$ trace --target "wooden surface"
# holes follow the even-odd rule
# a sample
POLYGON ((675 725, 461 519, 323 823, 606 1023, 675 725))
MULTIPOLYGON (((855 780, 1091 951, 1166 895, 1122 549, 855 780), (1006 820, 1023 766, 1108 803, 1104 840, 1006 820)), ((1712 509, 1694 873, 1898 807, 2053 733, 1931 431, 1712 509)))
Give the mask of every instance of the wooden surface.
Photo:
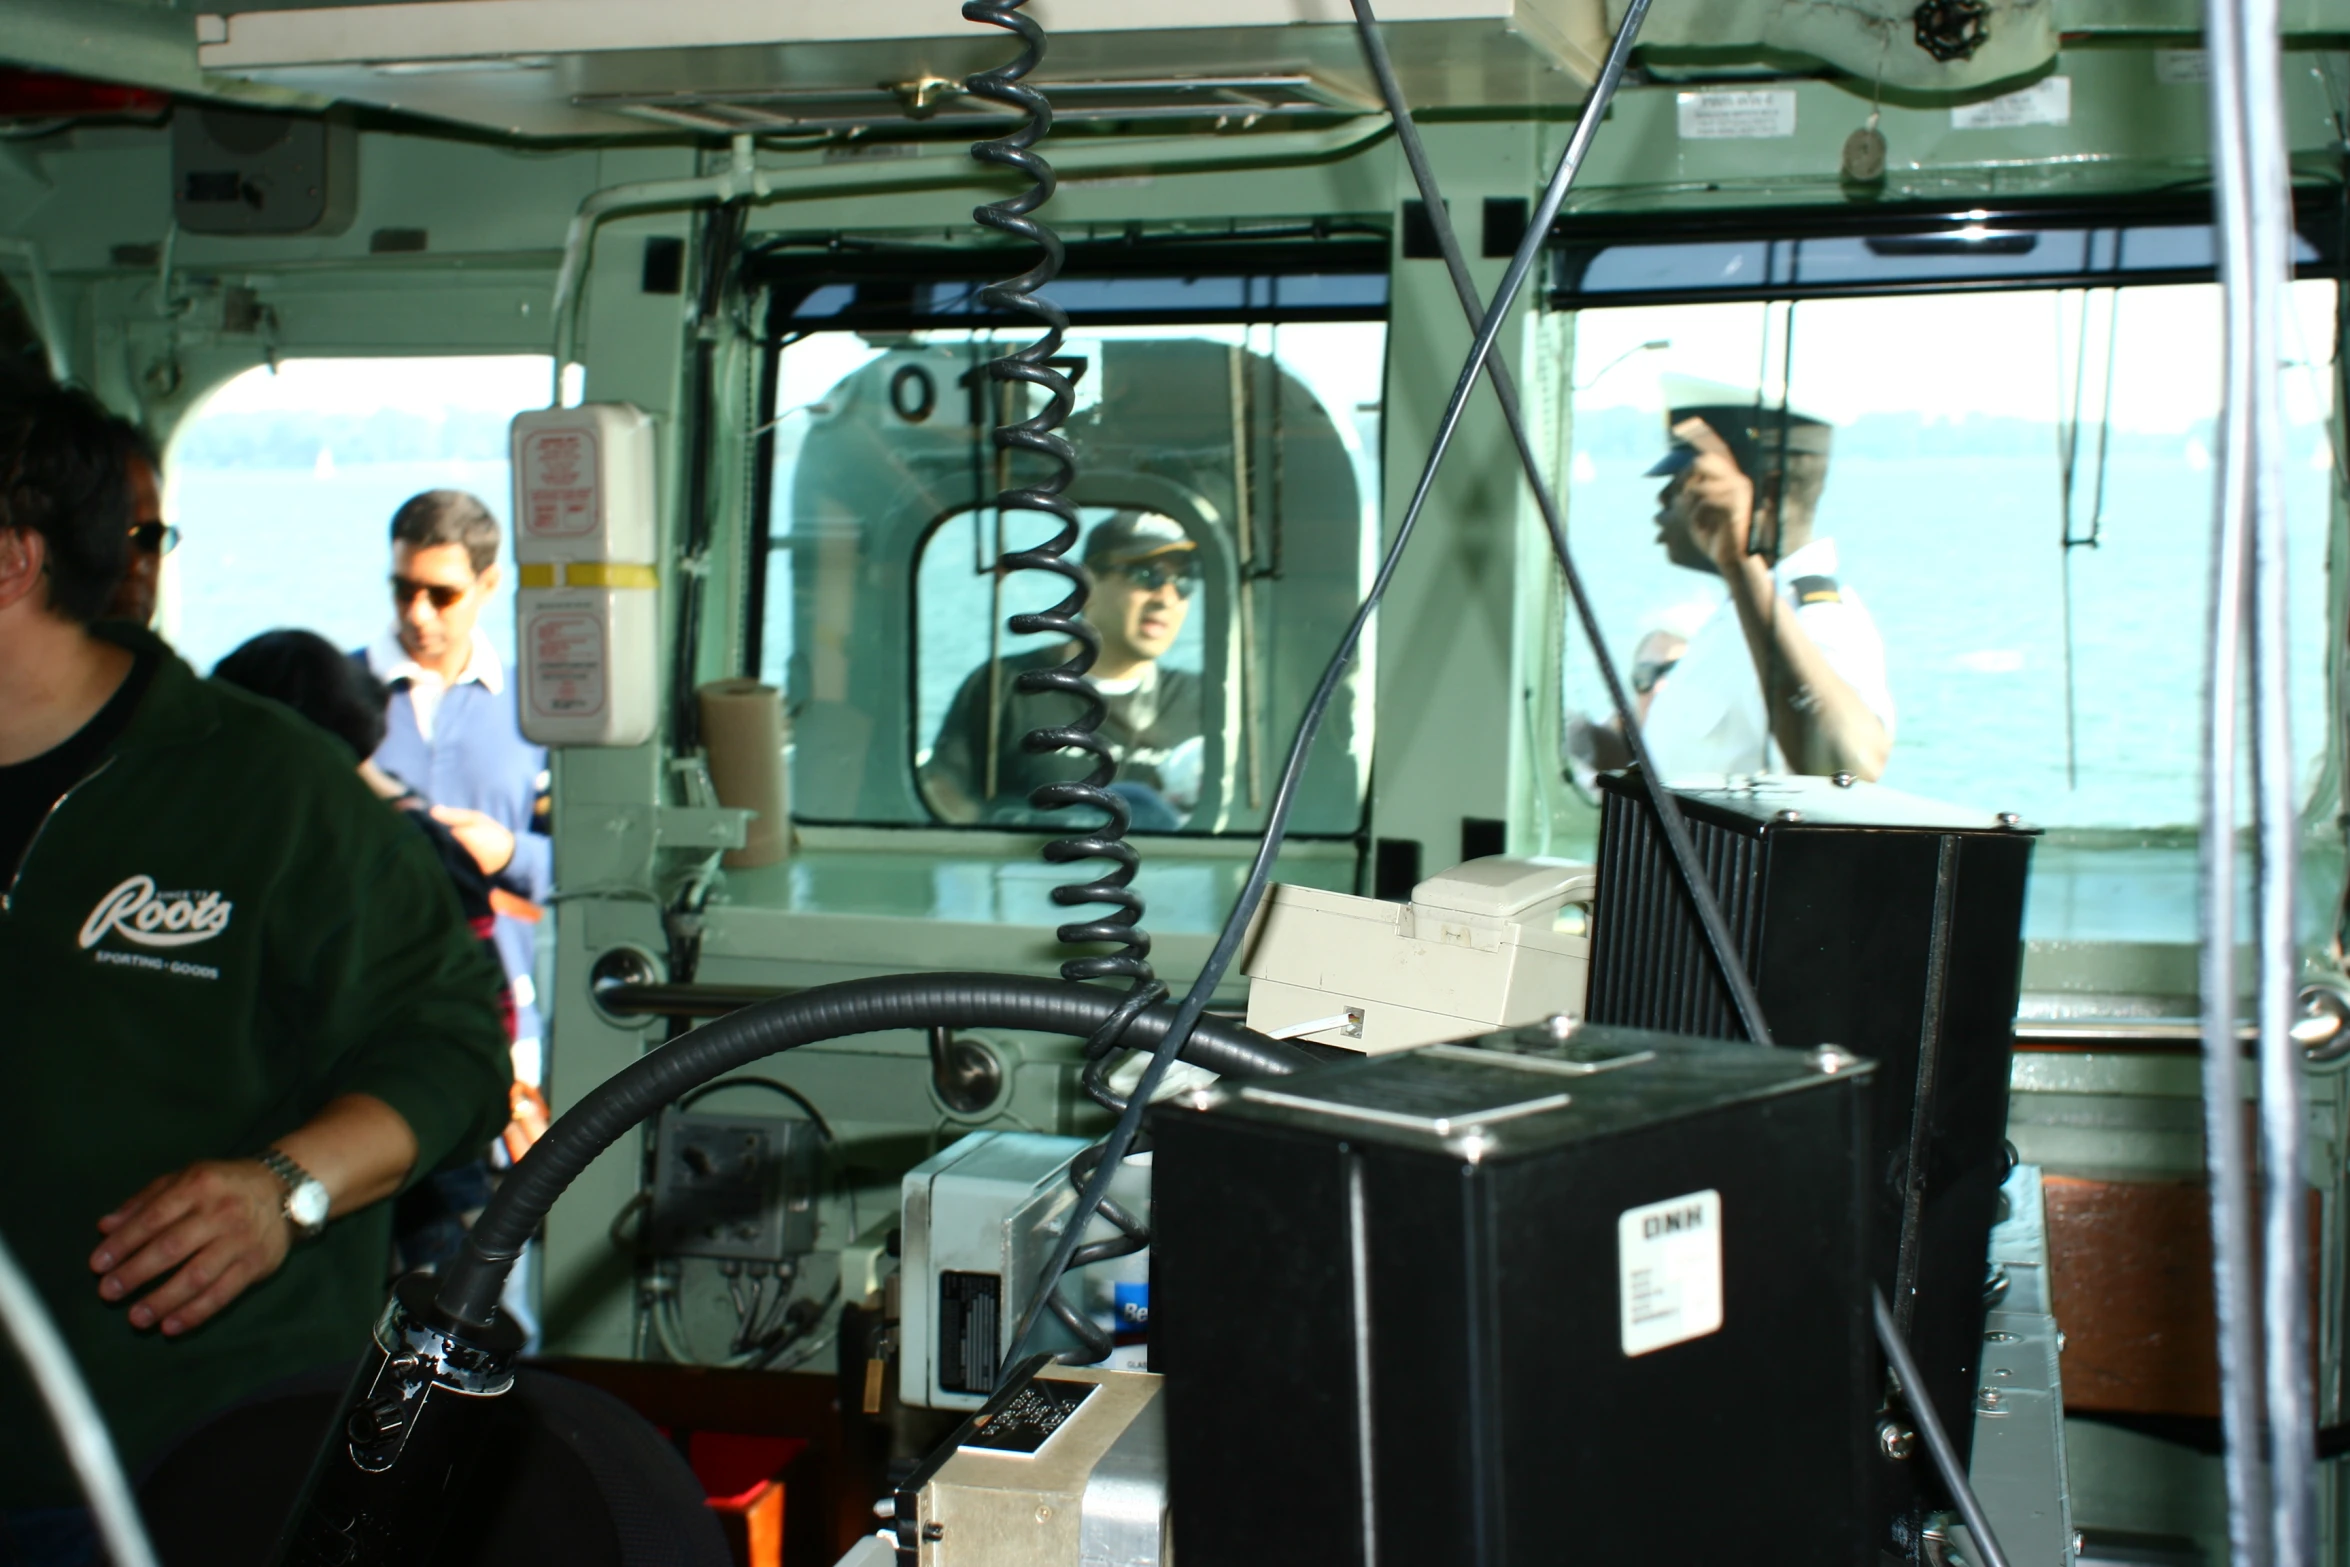
POLYGON ((2061 1365, 2065 1403, 2070 1410, 2217 1417, 2217 1365, 2206 1188, 2199 1183, 2098 1181, 2052 1175, 2044 1177, 2053 1303, 2066 1340, 2061 1365))
MULTIPOLYGON (((2217 1352, 2207 1189, 2201 1182, 2104 1181, 2049 1175, 2043 1177, 2054 1310, 2066 1340, 2061 1365, 2065 1406, 2083 1412, 2218 1419, 2217 1352)), ((2320 1194, 2309 1193, 2312 1312, 2318 1304, 2316 1260, 2322 1239, 2320 1194)))

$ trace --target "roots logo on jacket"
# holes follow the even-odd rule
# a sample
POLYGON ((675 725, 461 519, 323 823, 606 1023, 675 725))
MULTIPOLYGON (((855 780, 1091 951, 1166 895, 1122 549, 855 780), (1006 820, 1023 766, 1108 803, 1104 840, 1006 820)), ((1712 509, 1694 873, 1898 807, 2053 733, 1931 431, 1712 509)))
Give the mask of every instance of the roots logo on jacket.
POLYGON ((101 899, 80 928, 78 940, 83 949, 93 948, 111 932, 136 945, 153 948, 177 948, 203 942, 221 934, 228 927, 234 905, 217 891, 200 892, 180 891, 158 894, 154 878, 140 873, 124 880, 101 899))

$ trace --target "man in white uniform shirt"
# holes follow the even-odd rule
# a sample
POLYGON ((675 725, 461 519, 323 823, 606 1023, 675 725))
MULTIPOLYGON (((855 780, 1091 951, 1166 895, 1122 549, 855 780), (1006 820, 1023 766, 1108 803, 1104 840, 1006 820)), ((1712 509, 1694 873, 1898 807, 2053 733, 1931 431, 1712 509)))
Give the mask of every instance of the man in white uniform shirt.
MULTIPOLYGON (((1725 774, 1776 772, 1879 778, 1891 753, 1895 722, 1881 636, 1857 594, 1840 581, 1835 542, 1811 531, 1826 475, 1832 428, 1818 419, 1738 401, 1731 388, 1685 388, 1667 415, 1673 446, 1650 473, 1671 476, 1659 498, 1658 539, 1675 565, 1720 575, 1729 592, 1654 689, 1641 729, 1658 770, 1668 782, 1725 774)), ((1622 766, 1632 757, 1615 728, 1578 724, 1568 742, 1598 767, 1622 766)))

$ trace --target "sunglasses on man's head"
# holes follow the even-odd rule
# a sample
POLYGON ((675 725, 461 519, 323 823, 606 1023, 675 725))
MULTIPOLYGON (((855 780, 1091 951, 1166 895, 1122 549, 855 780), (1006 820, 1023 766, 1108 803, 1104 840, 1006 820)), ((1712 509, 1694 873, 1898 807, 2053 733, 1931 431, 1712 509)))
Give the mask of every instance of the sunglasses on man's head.
POLYGON ((446 611, 453 608, 470 589, 442 584, 423 583, 394 574, 390 579, 395 606, 404 608, 420 594, 428 597, 436 611, 446 611))
POLYGON ((1164 587, 1171 587, 1178 597, 1188 598, 1196 589, 1200 580, 1196 568, 1190 564, 1176 565, 1154 562, 1143 562, 1117 568, 1119 572, 1145 592, 1155 592, 1164 587))
POLYGON ((132 546, 139 551, 158 554, 168 554, 175 548, 180 536, 176 527, 158 521, 135 524, 128 530, 132 546))

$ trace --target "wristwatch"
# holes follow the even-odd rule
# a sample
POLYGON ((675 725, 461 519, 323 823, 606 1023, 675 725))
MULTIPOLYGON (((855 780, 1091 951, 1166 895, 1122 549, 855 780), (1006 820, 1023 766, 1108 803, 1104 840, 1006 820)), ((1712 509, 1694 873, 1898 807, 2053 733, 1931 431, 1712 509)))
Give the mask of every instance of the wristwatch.
POLYGON ((300 1240, 316 1240, 325 1230, 332 1199, 322 1183, 281 1151, 271 1147, 257 1158, 286 1188, 282 1211, 300 1240))

